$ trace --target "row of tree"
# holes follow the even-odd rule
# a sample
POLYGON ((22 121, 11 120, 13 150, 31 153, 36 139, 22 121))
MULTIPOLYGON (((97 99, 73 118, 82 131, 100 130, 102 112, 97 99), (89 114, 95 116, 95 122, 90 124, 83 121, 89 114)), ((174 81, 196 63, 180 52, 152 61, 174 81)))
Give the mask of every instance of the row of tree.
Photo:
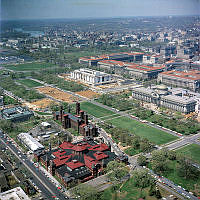
POLYGON ((130 146, 136 150, 138 150, 142 152, 149 152, 154 149, 155 145, 148 140, 149 139, 143 138, 142 138, 129 132, 128 130, 116 127, 112 128, 108 128, 104 127, 108 133, 112 135, 112 137, 117 143, 121 142, 122 145, 126 146, 130 146))
POLYGON ((86 89, 84 88, 87 88, 82 85, 72 81, 67 81, 63 79, 56 76, 49 71, 45 70, 38 73, 32 73, 31 75, 32 77, 41 81, 43 81, 49 84, 52 84, 59 88, 70 91, 75 92, 80 91, 86 89))
POLYGON ((34 90, 32 89, 26 89, 24 86, 16 84, 11 77, 1 77, 0 82, 0 84, 2 88, 11 92, 18 97, 19 97, 28 101, 30 101, 44 98, 45 96, 41 94, 40 94, 34 90))
POLYGON ((107 94, 103 94, 103 95, 99 97, 98 101, 103 104, 108 106, 113 107, 121 111, 123 111, 128 110, 133 108, 133 103, 131 101, 127 100, 127 96, 121 95, 115 95, 107 94))
POLYGON ((147 120, 151 122, 159 125, 174 131, 187 135, 191 134, 195 134, 200 130, 200 126, 196 121, 186 120, 182 120, 174 118, 169 118, 162 115, 160 115, 153 113, 154 112, 150 110, 146 110, 142 108, 138 109, 132 114, 137 117, 138 117, 143 120, 147 120))
MULTIPOLYGON (((196 167, 193 166, 193 161, 188 157, 182 154, 178 153, 174 152, 176 151, 171 151, 165 148, 164 148, 160 150, 156 150, 152 152, 152 156, 149 162, 150 166, 151 166, 153 171, 160 175, 164 175, 168 174, 171 170, 176 170, 178 175, 181 177, 183 177, 185 179, 191 179, 195 180, 199 178, 200 176, 199 172, 196 167), (171 167, 174 166, 172 163, 176 163, 175 165, 175 169, 171 167)), ((148 165, 147 159, 145 156, 141 155, 140 155, 137 160, 138 164, 144 166, 144 165, 148 165)))

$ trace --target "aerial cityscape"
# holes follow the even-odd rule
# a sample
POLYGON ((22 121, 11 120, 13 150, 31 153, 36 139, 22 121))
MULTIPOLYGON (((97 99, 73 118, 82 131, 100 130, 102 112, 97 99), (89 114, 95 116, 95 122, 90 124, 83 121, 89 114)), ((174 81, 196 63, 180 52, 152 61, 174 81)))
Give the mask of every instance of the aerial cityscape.
POLYGON ((68 0, 36 0, 32 1, 22 0, 1 0, 0 39, 0 200, 77 200, 185 200, 189 199, 196 200, 200 199, 200 0, 68 0))

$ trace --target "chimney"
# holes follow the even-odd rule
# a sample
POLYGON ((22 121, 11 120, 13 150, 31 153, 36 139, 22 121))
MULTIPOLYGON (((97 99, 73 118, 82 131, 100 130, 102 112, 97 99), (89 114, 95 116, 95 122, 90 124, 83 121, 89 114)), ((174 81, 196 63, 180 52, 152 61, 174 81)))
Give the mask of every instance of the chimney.
POLYGON ((88 125, 88 116, 85 112, 84 119, 84 123, 88 125))
POLYGON ((60 106, 60 120, 62 123, 63 113, 63 106, 60 106))
POLYGON ((84 111, 80 111, 80 115, 82 120, 84 120, 84 111))
POLYGON ((68 115, 66 114, 62 116, 64 117, 63 124, 63 128, 65 129, 69 128, 68 125, 68 115))
POLYGON ((80 103, 78 101, 76 104, 76 115, 79 115, 80 113, 80 103))
POLYGON ((71 111, 71 108, 69 104, 68 106, 68 113, 72 112, 71 111))

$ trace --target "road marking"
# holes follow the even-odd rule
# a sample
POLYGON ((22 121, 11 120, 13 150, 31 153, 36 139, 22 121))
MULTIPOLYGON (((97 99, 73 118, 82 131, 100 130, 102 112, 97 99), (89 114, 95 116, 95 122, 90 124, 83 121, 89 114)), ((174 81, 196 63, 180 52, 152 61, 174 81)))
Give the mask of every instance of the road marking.
POLYGON ((34 175, 35 175, 35 176, 40 182, 40 183, 46 187, 46 190, 47 188, 49 192, 53 195, 56 195, 53 193, 52 192, 46 184, 44 184, 42 180, 36 175, 34 171, 33 172, 31 168, 30 170, 30 167, 22 160, 21 159, 10 147, 11 146, 6 145, 6 144, 2 139, 2 141, 4 144, 5 145, 9 148, 12 153, 21 161, 22 161, 22 162, 30 172, 34 175))

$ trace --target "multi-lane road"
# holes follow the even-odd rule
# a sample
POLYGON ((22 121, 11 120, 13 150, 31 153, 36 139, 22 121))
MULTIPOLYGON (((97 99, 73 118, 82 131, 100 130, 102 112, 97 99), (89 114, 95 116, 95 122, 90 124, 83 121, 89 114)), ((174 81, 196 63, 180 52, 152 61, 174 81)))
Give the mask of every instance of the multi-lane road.
MULTIPOLYGON (((147 168, 146 169, 150 171, 149 172, 157 181, 158 185, 166 189, 173 194, 175 194, 181 199, 189 199, 196 200, 199 198, 195 197, 192 193, 190 193, 180 186, 174 183, 168 179, 164 177, 161 177, 156 174, 151 170, 147 168)), ((100 128, 99 130, 100 134, 104 139, 107 142, 109 142, 113 151, 114 152, 118 155, 125 155, 124 153, 117 145, 108 135, 104 130, 100 128)), ((137 156, 128 156, 128 160, 132 169, 139 168, 141 168, 142 167, 137 164, 137 156)), ((191 137, 189 138, 194 140, 200 136, 196 135, 191 137)))
POLYGON ((57 198, 60 200, 63 200, 70 199, 62 193, 43 173, 36 168, 33 164, 27 157, 24 153, 6 138, 5 138, 3 133, 0 130, 0 142, 6 146, 21 162, 21 164, 25 166, 25 167, 32 175, 32 177, 33 181, 42 192, 43 195, 49 200, 57 198))

